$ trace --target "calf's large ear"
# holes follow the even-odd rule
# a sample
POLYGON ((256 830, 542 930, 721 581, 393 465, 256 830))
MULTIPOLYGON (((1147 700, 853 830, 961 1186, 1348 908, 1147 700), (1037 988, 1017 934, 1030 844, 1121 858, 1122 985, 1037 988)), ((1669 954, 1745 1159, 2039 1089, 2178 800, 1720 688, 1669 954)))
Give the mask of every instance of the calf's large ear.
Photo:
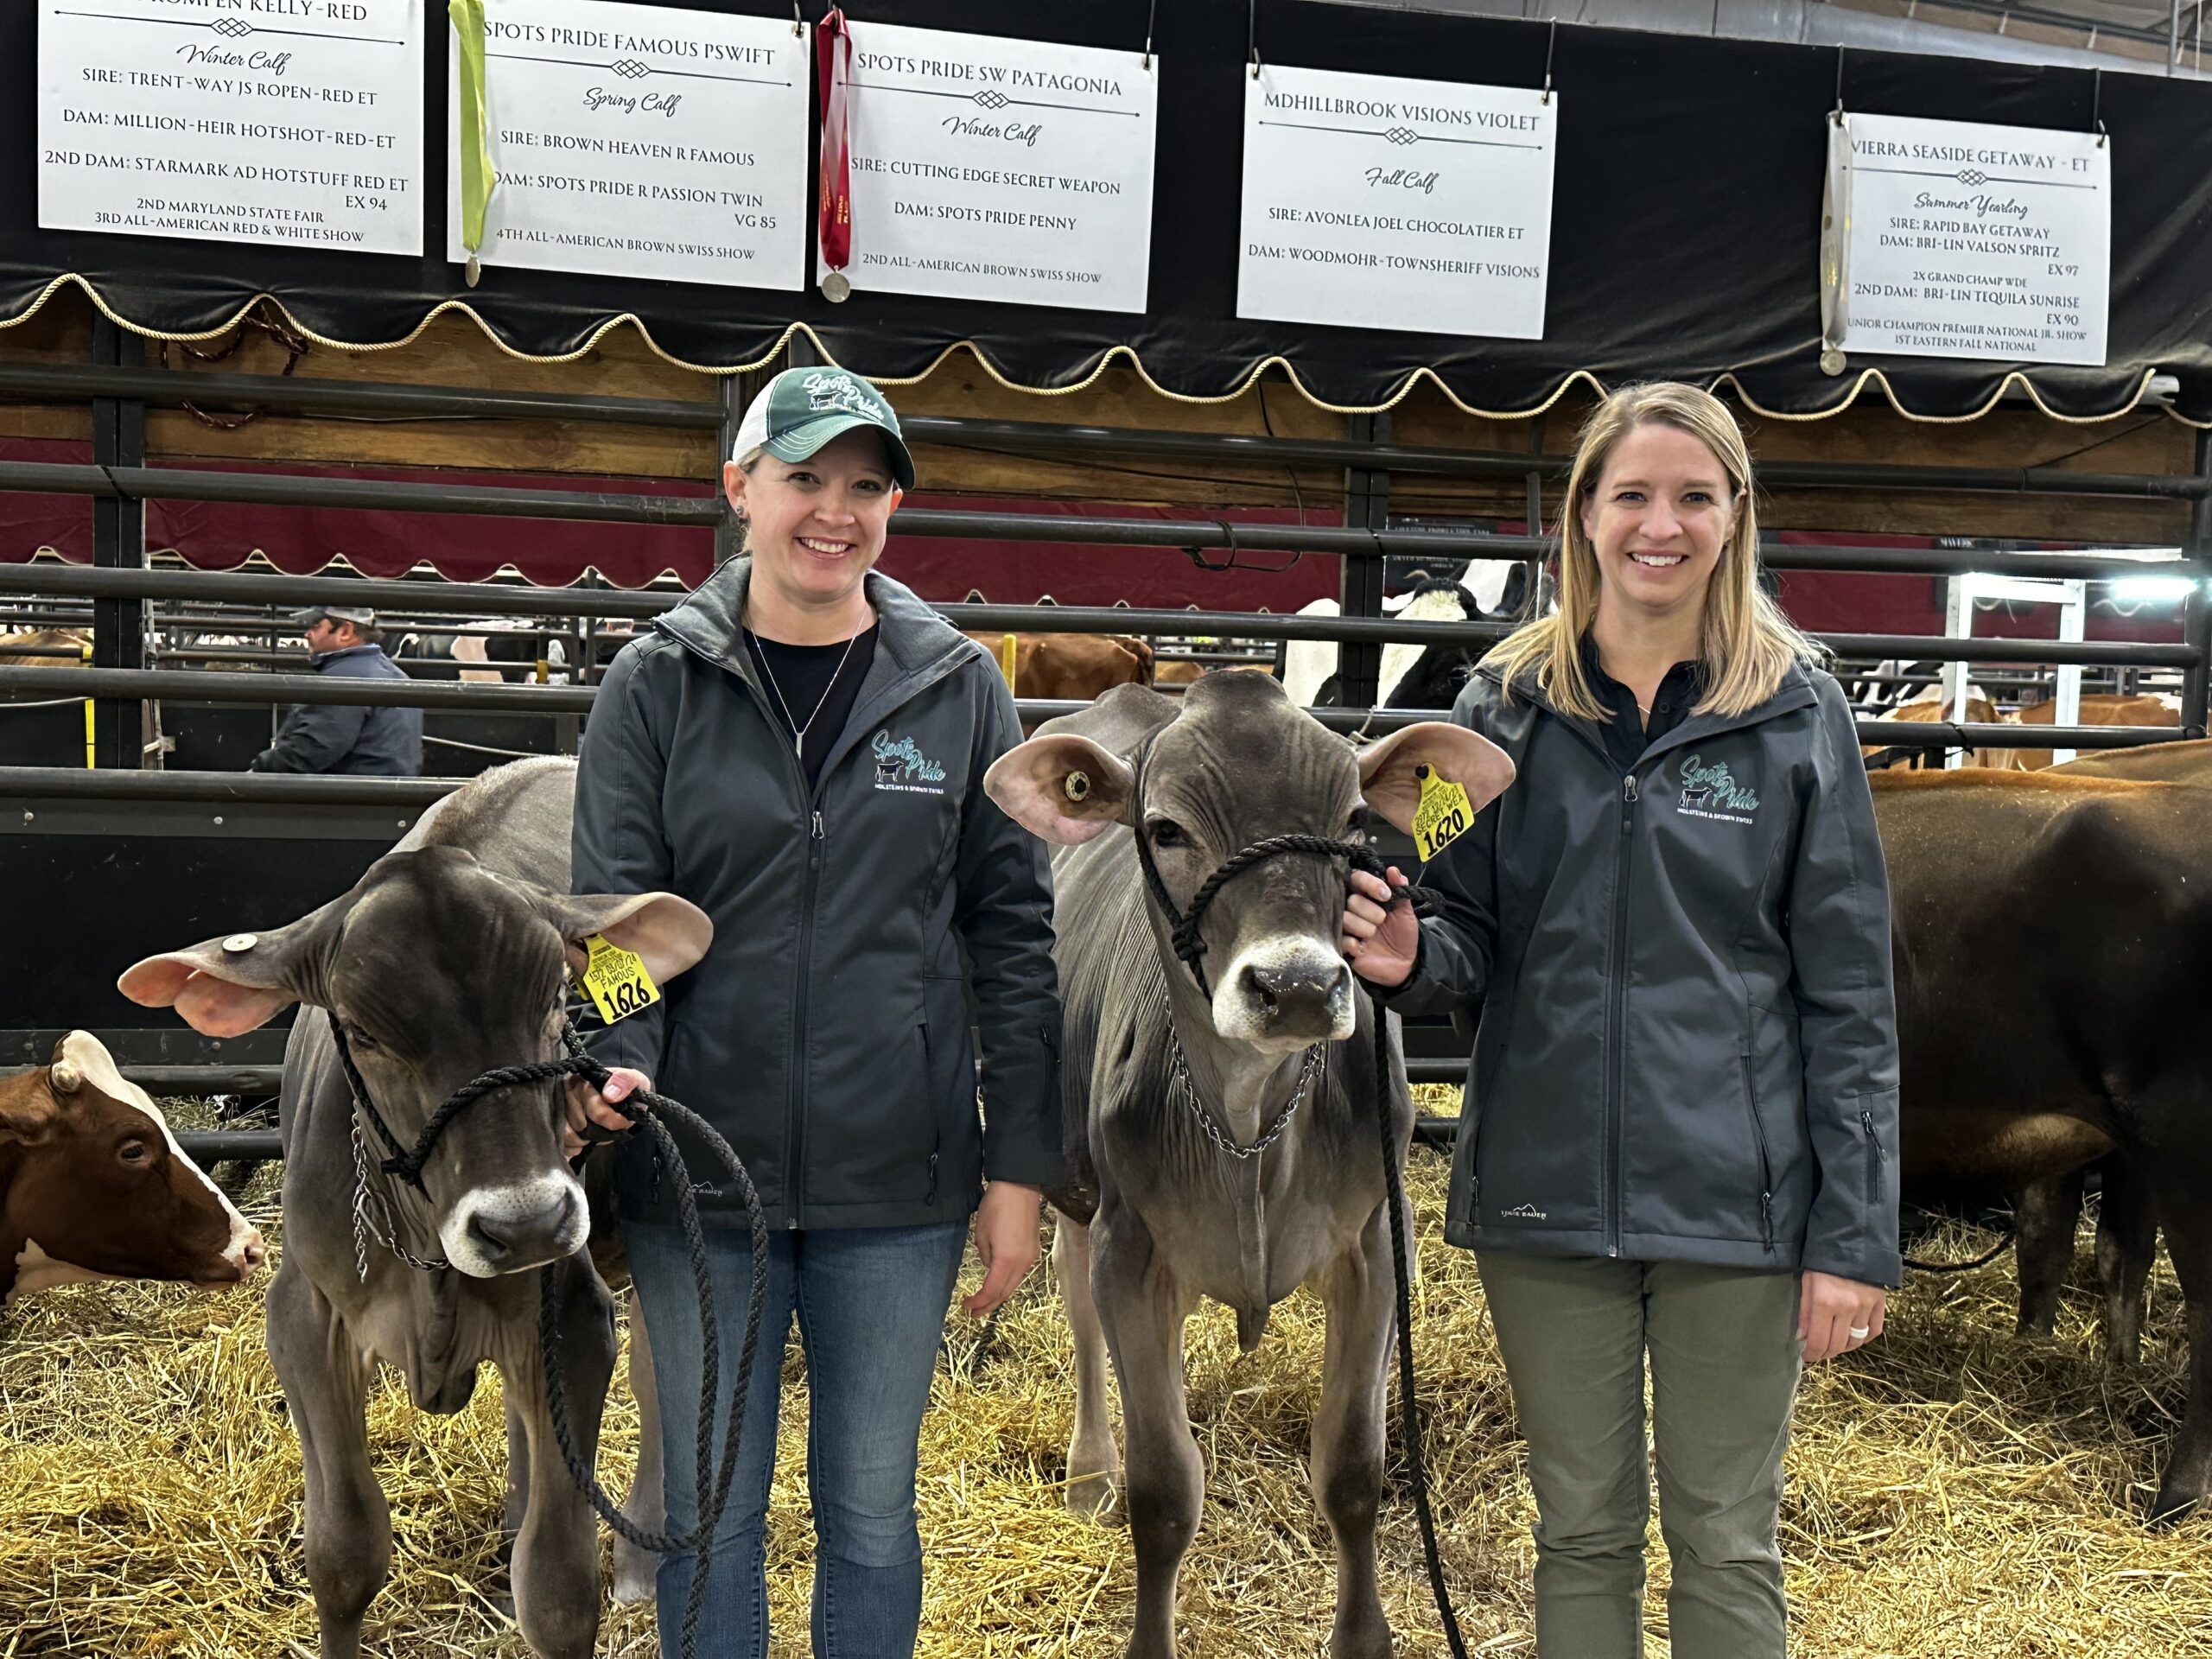
POLYGON ((597 934, 613 945, 639 956, 656 984, 683 974, 702 958, 713 941, 713 922, 697 906, 673 893, 656 892, 639 894, 540 895, 540 908, 573 948, 582 952, 584 940, 597 934))
POLYGON ((117 986, 123 995, 146 1007, 173 1007, 197 1032, 226 1039, 255 1030, 296 1001, 314 1001, 327 953, 355 897, 351 892, 291 924, 267 932, 238 932, 139 961, 120 976, 117 986))
POLYGON ((1126 762, 1090 740, 1069 732, 1032 738, 1001 755, 988 770, 983 779, 986 793, 1007 815, 1041 838, 1058 845, 1079 845, 1116 823, 1128 823, 1135 793, 1135 772, 1126 762))
POLYGON ((1478 811, 1512 784, 1516 770, 1510 759, 1494 743, 1467 728, 1448 722, 1426 721, 1403 728, 1368 747, 1358 756, 1361 788, 1366 804, 1403 832, 1409 833, 1420 797, 1421 768, 1465 789, 1472 809, 1478 811))

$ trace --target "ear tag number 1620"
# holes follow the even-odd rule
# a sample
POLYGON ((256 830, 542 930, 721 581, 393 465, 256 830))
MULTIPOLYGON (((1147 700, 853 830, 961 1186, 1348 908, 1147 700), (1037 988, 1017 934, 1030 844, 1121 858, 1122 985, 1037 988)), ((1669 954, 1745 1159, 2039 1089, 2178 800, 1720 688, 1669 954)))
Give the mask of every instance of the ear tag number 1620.
POLYGON ((1462 785, 1442 779, 1428 766, 1415 768, 1421 792, 1411 827, 1419 858, 1425 865, 1471 827, 1475 812, 1462 785))

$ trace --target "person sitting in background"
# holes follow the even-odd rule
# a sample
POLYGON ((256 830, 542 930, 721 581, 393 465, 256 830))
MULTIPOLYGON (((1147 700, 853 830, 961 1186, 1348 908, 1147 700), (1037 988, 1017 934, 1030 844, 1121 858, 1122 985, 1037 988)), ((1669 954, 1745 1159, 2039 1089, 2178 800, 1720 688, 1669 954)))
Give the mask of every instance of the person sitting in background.
MULTIPOLYGON (((416 776, 422 771, 423 714, 419 709, 334 704, 303 704, 290 710, 270 745, 248 764, 252 772, 416 776)), ((385 679, 409 677, 383 650, 373 610, 365 607, 321 605, 294 613, 292 621, 304 628, 316 675, 385 679)))

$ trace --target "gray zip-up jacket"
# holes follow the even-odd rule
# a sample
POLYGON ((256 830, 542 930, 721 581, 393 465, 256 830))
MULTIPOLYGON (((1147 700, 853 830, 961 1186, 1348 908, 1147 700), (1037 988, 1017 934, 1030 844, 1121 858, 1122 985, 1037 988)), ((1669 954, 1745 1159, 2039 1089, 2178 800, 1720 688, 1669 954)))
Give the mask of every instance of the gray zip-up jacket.
MULTIPOLYGON (((291 709, 270 745, 248 763, 250 771, 363 775, 417 776, 422 771, 423 712, 418 709, 305 703, 291 709)), ((377 645, 365 644, 314 656, 311 667, 318 676, 391 679, 410 677, 377 645)))
MULTIPOLYGON (((664 988, 665 1001, 588 1037, 601 1063, 634 1066, 717 1128, 745 1162, 774 1227, 905 1226, 964 1218, 977 1203, 982 1178, 1049 1186, 1062 1175, 1057 1066, 1059 1020, 1045 849, 984 796, 983 771, 1022 737, 1010 693, 992 658, 899 583, 871 573, 865 589, 881 621, 877 646, 845 730, 810 791, 791 743, 772 716, 738 632, 752 562, 728 563, 614 659, 594 703, 582 750, 572 837, 575 892, 674 891, 705 909, 716 930, 706 958, 664 988), (970 1016, 982 1034, 983 1121, 979 1122, 970 1016)), ((668 1182, 654 1182, 643 1136, 622 1141, 616 1184, 625 1214, 673 1215, 668 1182)), ((678 1135, 695 1183, 724 1186, 703 1147, 678 1135)), ((724 1223, 742 1220, 735 1192, 701 1193, 702 1211, 724 1223)))
POLYGON ((1897 1284, 1897 1061, 1885 870, 1851 714, 1839 686, 1824 671, 1792 670, 1775 696, 1742 715, 1694 715, 1649 744, 1631 772, 1620 770, 1592 724, 1555 711, 1532 683, 1506 690, 1494 671, 1479 671, 1459 696, 1452 716, 1503 747, 1519 778, 1425 873, 1444 903, 1424 924, 1414 975, 1382 1000, 1406 1013, 1481 1007, 1465 1115, 1455 1153, 1446 1236, 1465 1248, 1824 1271, 1870 1284, 1897 1284))

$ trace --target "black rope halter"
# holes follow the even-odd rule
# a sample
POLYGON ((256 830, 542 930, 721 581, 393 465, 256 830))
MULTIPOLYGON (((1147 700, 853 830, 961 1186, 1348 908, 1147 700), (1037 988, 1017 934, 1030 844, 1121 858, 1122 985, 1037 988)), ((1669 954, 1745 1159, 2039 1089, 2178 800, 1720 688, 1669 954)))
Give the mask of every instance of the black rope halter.
MULTIPOLYGON (((587 1141, 603 1143, 642 1128, 652 1138, 656 1175, 674 1170, 673 1192, 691 1268, 702 1327, 701 1393, 696 1429, 696 1525, 682 1534, 648 1532, 630 1522, 597 1479, 592 1460, 579 1451, 569 1409, 561 1363, 561 1300, 554 1262, 539 1270, 539 1333, 543 1383, 550 1424, 571 1479, 609 1529, 641 1549, 659 1554, 693 1554, 694 1567, 678 1640, 683 1659, 693 1659, 703 1612, 710 1543, 728 1503, 739 1454, 745 1407, 758 1354, 767 1292, 770 1241, 764 1210, 747 1170, 724 1137, 689 1107, 650 1090, 639 1090, 612 1107, 630 1120, 631 1128, 614 1132, 588 1122, 581 1133, 587 1141), (668 1125, 672 1121, 698 1138, 734 1185, 746 1209, 751 1232, 751 1282, 728 1434, 718 1460, 714 1449, 721 1353, 710 1268, 694 1184, 668 1125)), ((563 1020, 562 1057, 487 1071, 454 1090, 434 1112, 411 1148, 405 1147, 372 1103, 335 1013, 327 1011, 334 1042, 357 1110, 365 1115, 390 1153, 378 1167, 427 1195, 422 1172, 439 1138, 461 1109, 499 1089, 579 1076, 603 1092, 612 1072, 590 1055, 572 1021, 563 1020)), ((401 1259, 429 1271, 446 1264, 419 1262, 388 1239, 384 1241, 401 1259)))

